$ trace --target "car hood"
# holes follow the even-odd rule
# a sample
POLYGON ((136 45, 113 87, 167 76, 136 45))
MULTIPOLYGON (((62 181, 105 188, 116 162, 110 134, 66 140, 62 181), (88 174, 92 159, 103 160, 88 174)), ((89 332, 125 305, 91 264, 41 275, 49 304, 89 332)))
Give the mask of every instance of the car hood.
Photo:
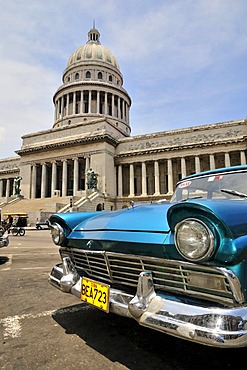
POLYGON ((50 220, 57 222, 62 219, 68 225, 72 228, 69 238, 74 238, 106 240, 120 240, 136 242, 155 243, 163 243, 170 229, 167 220, 167 211, 171 205, 169 202, 164 204, 153 204, 136 206, 116 211, 106 211, 87 213, 71 213, 70 215, 62 214, 53 215, 50 220))
POLYGON ((84 231, 89 230, 110 229, 118 231, 126 231, 128 230, 160 232, 169 231, 169 227, 167 221, 167 209, 170 207, 167 205, 156 204, 154 205, 143 205, 124 209, 119 211, 109 212, 103 212, 90 219, 88 219, 76 226, 76 230, 84 229, 84 231))
POLYGON ((191 217, 206 217, 217 228, 221 227, 227 237, 231 239, 246 238, 247 222, 246 201, 241 200, 237 201, 230 200, 228 201, 222 200, 218 201, 212 200, 197 200, 199 199, 176 203, 169 203, 140 205, 116 211, 84 212, 78 212, 62 214, 56 214, 50 217, 50 221, 62 223, 67 230, 67 237, 70 239, 116 240, 136 243, 157 244, 175 244, 170 238, 167 239, 168 233, 173 232, 176 224, 184 218, 191 217))

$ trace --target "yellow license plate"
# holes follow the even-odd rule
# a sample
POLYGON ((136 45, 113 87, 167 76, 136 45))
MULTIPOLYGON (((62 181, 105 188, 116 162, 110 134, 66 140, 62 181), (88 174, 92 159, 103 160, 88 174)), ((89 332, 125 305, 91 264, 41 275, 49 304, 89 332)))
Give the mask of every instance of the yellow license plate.
POLYGON ((82 300, 106 312, 109 312, 109 285, 103 284, 84 277, 82 278, 81 293, 81 300, 82 300))

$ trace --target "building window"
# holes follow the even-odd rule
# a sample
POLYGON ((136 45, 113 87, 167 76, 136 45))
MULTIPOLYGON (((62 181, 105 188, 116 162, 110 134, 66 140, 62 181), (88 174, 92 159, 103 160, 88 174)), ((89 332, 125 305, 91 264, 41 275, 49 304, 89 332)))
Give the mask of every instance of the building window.
POLYGON ((91 74, 88 70, 86 73, 86 78, 91 78, 91 74))
POLYGON ((79 78, 79 73, 76 73, 75 76, 75 80, 78 80, 79 78))
POLYGON ((98 79, 102 80, 103 76, 102 72, 99 72, 98 75, 98 79))
POLYGON ((113 79, 112 75, 109 75, 109 81, 112 82, 113 80, 113 79))

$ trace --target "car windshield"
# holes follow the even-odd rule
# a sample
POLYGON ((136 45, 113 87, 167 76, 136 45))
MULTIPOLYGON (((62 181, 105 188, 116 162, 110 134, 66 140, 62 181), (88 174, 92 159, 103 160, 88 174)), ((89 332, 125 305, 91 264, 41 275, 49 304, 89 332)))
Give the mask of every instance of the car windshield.
POLYGON ((186 179, 183 181, 179 182, 177 186, 171 201, 175 202, 190 199, 202 198, 207 199, 243 199, 247 200, 247 172, 241 172, 235 171, 227 173, 228 172, 223 173, 211 174, 199 176, 194 178, 186 179))

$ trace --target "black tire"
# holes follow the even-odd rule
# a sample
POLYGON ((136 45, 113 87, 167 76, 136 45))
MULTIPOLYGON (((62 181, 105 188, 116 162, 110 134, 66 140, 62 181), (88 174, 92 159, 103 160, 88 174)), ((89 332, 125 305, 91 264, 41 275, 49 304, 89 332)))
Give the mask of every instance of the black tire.
POLYGON ((13 227, 11 231, 11 232, 13 236, 17 236, 18 234, 18 228, 17 227, 13 227))
POLYGON ((25 229, 24 228, 20 228, 19 230, 19 234, 20 236, 24 236, 25 234, 25 229))

